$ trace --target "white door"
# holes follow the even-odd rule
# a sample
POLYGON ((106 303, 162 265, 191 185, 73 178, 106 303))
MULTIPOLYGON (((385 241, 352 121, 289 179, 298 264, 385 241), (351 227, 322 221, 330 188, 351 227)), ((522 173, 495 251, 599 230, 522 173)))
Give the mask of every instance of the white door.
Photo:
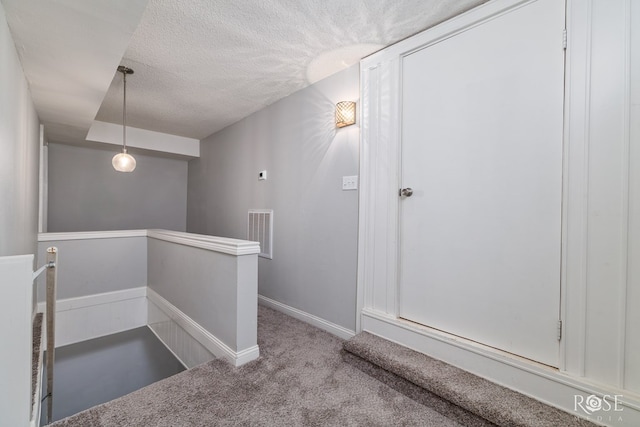
POLYGON ((562 161, 564 53, 562 42, 564 23, 564 1, 539 0, 514 9, 454 36, 404 57, 402 63, 402 186, 413 188, 413 195, 400 199, 400 317, 553 366, 558 366, 558 326, 560 293, 562 161))

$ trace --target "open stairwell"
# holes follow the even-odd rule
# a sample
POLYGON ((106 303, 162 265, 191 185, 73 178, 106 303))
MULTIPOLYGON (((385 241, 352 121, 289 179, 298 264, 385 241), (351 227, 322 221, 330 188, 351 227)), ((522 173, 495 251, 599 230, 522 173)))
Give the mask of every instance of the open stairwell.
POLYGON ((361 334, 346 342, 308 324, 261 305, 258 310, 258 340, 261 350, 260 358, 237 368, 223 359, 215 359, 114 400, 91 408, 54 423, 55 427, 82 427, 96 425, 107 427, 166 425, 176 426, 247 425, 276 426, 316 426, 369 425, 439 427, 480 426, 593 426, 589 421, 583 420, 414 351, 366 333, 361 334))
POLYGON ((515 426, 519 427, 596 426, 590 421, 580 418, 458 368, 372 334, 363 332, 344 343, 342 356, 345 361, 409 397, 431 407, 466 426, 515 426))

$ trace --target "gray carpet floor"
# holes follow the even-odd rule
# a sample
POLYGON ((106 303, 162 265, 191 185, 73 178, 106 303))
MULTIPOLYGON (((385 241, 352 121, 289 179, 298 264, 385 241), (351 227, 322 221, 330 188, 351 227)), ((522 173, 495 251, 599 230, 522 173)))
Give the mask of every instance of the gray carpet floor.
POLYGON ((402 394, 343 361, 341 354, 342 340, 307 324, 265 307, 260 307, 258 315, 258 343, 262 354, 259 359, 236 369, 222 360, 215 360, 186 371, 120 398, 92 408, 53 424, 57 427, 68 426, 330 426, 461 426, 461 424, 402 394))

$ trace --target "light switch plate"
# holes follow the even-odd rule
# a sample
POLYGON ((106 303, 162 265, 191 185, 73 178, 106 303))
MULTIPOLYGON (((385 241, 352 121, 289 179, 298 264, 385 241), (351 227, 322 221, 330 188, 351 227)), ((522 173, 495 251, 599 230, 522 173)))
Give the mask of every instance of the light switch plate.
POLYGON ((266 180, 267 178, 267 171, 265 170, 261 171, 259 173, 258 179, 261 180, 266 180))
POLYGON ((343 176, 343 180, 342 189, 343 191, 352 190, 357 190, 358 188, 358 176, 343 176))

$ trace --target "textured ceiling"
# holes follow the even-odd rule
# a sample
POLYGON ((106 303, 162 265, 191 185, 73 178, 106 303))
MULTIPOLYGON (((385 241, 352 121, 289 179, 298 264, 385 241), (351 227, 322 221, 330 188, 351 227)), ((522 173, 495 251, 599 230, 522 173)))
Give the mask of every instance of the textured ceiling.
POLYGON ((46 131, 52 139, 82 141, 93 121, 112 79, 113 71, 120 61, 147 5, 147 0, 25 0, 1 0, 21 62, 39 118, 44 123, 46 131))
MULTIPOLYGON (((201 139, 246 116, 308 85, 313 80, 329 75, 358 62, 360 58, 483 2, 479 0, 327 0, 321 1, 275 0, 267 1, 151 0, 121 62, 134 69, 136 73, 127 79, 128 123, 135 127, 201 139)), ((95 119, 115 123, 122 123, 122 76, 117 74, 95 119)))

